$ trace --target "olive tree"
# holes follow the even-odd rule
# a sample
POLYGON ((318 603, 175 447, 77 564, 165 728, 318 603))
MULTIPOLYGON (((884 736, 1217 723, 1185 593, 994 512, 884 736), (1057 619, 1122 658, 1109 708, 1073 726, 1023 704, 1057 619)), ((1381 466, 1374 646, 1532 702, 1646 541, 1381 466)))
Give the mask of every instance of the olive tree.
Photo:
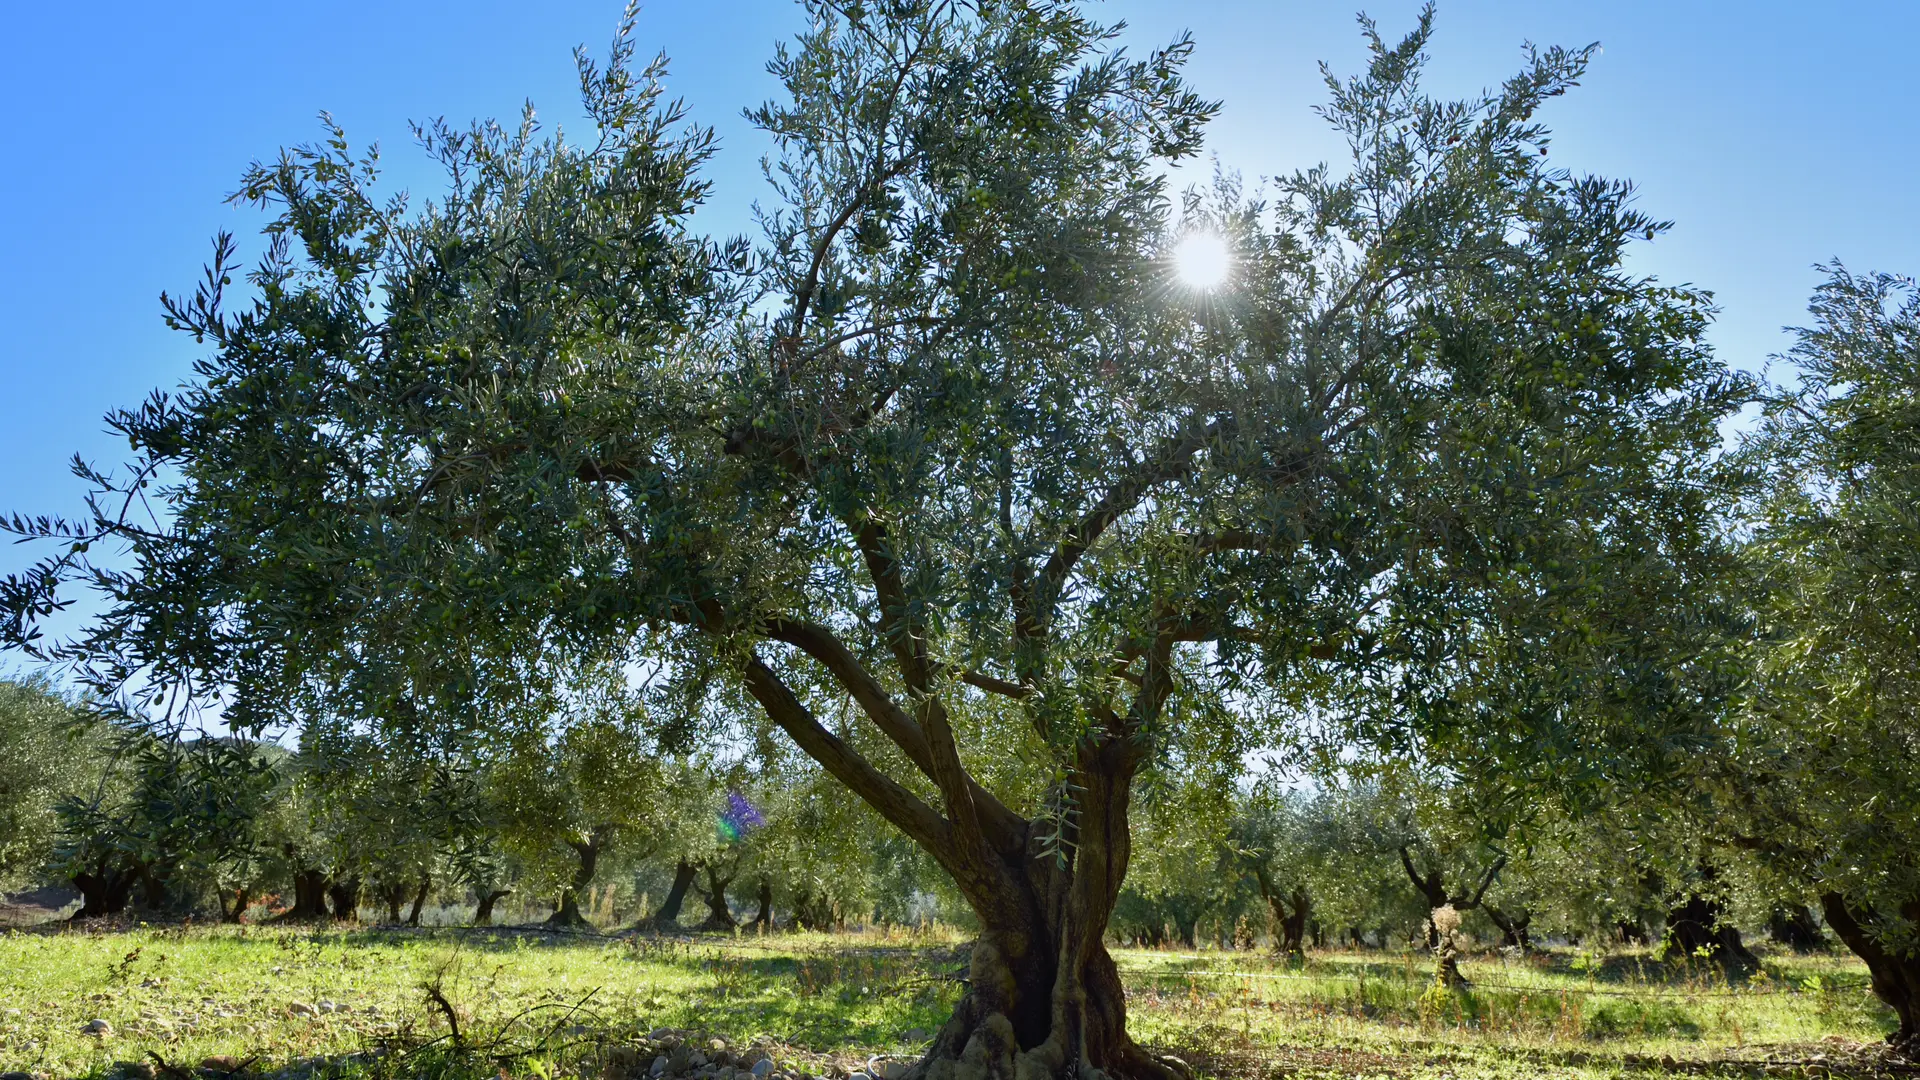
MULTIPOLYGON (((1539 50, 1497 92, 1460 102, 1431 99, 1419 86, 1431 16, 1397 45, 1367 28, 1366 70, 1331 87, 1324 115, 1352 147, 1352 163, 1279 180, 1268 198, 1168 192, 1164 165, 1196 154, 1213 108, 1182 81, 1189 41, 1139 56, 1067 0, 820 3, 771 64, 788 95, 751 113, 774 142, 763 244, 713 243, 690 232, 711 136, 686 126, 624 37, 607 68, 580 62, 592 136, 576 144, 521 126, 425 129, 424 144, 447 165, 447 191, 418 209, 374 197, 375 160, 352 155, 342 132, 250 171, 239 197, 272 213, 250 298, 229 310, 236 248, 224 237, 196 295, 168 302, 171 321, 211 344, 188 388, 112 418, 141 455, 126 477, 104 476, 92 521, 15 523, 69 545, 5 588, 15 638, 29 638, 73 578, 104 583, 111 607, 79 643, 101 679, 224 688, 243 722, 361 657, 431 657, 449 635, 634 662, 665 698, 696 704, 729 685, 946 871, 980 923, 968 991, 917 1069, 924 1076, 1181 1074, 1127 1036, 1123 987, 1103 937, 1130 860, 1129 801, 1142 773, 1272 740, 1276 721, 1353 686, 1379 692, 1455 663, 1458 634, 1549 596, 1613 553, 1690 542, 1700 497, 1687 475, 1739 391, 1701 341, 1709 299, 1629 273, 1625 251, 1663 226, 1632 207, 1630 185, 1553 168, 1536 111, 1579 79, 1589 53, 1539 50), (1169 253, 1193 230, 1217 235, 1233 272, 1211 291, 1183 285, 1169 253), (159 531, 122 522, 114 494, 160 477, 171 518, 159 531), (92 563, 86 546, 109 537, 132 547, 125 572, 92 563), (860 743, 820 719, 847 700, 874 739, 860 743), (996 786, 999 758, 1015 758, 1045 784, 996 786)), ((1513 763, 1568 741, 1549 699, 1594 691, 1573 649, 1522 715, 1454 711, 1422 733, 1470 742, 1494 724, 1513 763)), ((1660 721, 1625 707, 1580 731, 1580 753, 1660 721)), ((1539 619, 1533 649, 1582 628, 1539 619)))
POLYGON ((1870 969, 1874 991, 1899 1017, 1893 1041, 1910 1051, 1920 1047, 1920 866, 1911 839, 1920 811, 1920 686, 1913 678, 1912 656, 1920 640, 1920 517, 1920 297, 1909 280, 1882 275, 1857 276, 1835 266, 1812 300, 1813 321, 1788 355, 1798 386, 1777 396, 1747 450, 1768 481, 1756 499, 1753 559, 1761 623, 1760 678, 1725 777, 1723 811, 1730 838, 1792 884, 1816 892, 1828 926, 1870 969))
POLYGON ((83 710, 73 709, 45 678, 0 679, 0 890, 45 872, 54 845, 58 822, 56 807, 62 797, 84 784, 100 750, 83 710))

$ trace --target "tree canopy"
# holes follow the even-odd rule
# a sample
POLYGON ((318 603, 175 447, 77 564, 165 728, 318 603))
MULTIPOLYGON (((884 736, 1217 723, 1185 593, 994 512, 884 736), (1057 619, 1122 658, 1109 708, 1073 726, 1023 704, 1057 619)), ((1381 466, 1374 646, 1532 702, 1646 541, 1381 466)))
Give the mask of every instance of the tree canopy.
POLYGON ((1137 774, 1271 746, 1302 716, 1443 761, 1491 760, 1516 781, 1596 786, 1657 766, 1716 700, 1664 640, 1687 640, 1689 574, 1717 556, 1712 499, 1693 472, 1719 445, 1717 424, 1749 391, 1702 344, 1710 298, 1630 272, 1627 249, 1665 227, 1633 206, 1631 185, 1553 167, 1538 110, 1577 83, 1591 53, 1548 48, 1484 98, 1438 101, 1419 84, 1432 13, 1397 44, 1367 26, 1366 70, 1329 83, 1324 116, 1350 143, 1352 162, 1276 180, 1269 191, 1169 192, 1164 166, 1196 154, 1215 106, 1185 84, 1186 39, 1138 57, 1072 2, 905 0, 878 6, 808 3, 808 28, 770 64, 788 95, 751 113, 775 143, 759 242, 710 240, 692 231, 713 140, 663 97, 664 61, 636 67, 625 31, 605 68, 580 58, 582 96, 596 129, 577 144, 521 125, 425 126, 420 142, 447 167, 445 192, 420 206, 375 196, 376 159, 353 154, 342 131, 249 170, 238 197, 271 215, 246 300, 229 301, 238 249, 225 235, 195 295, 167 301, 170 322, 211 346, 188 387, 113 417, 137 453, 131 475, 99 480, 92 521, 18 524, 71 542, 4 592, 14 638, 25 641, 75 577, 99 586, 112 608, 65 656, 84 659, 103 690, 222 701, 230 721, 264 727, 296 700, 359 717, 486 724, 474 695, 500 701, 592 664, 627 669, 689 739, 737 729, 746 702, 929 854, 981 918, 970 993, 928 1056, 927 1076, 1056 1073, 1081 1064, 1132 1077, 1178 1072, 1133 1045, 1103 933, 1129 862, 1128 801, 1137 774), (1216 290, 1182 288, 1168 252, 1197 229, 1223 238, 1233 271, 1216 290), (172 513, 156 525, 123 516, 121 499, 154 484, 172 513), (132 549, 124 571, 87 554, 103 538, 132 549))

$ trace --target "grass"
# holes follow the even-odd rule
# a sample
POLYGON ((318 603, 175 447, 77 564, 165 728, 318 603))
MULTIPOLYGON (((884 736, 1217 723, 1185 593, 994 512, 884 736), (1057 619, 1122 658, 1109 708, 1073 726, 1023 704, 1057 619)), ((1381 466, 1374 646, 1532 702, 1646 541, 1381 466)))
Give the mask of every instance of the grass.
MULTIPOLYGON (((463 1076, 597 1076, 607 1050, 663 1026, 765 1045, 795 1074, 844 1075, 872 1054, 912 1055, 947 1016, 959 992, 957 938, 909 932, 724 938, 581 937, 500 931, 141 927, 117 932, 12 932, 0 937, 0 1068, 64 1077, 108 1077, 118 1062, 160 1060, 190 1066, 221 1055, 261 1072, 322 1058, 369 1077, 461 1074, 447 1054, 449 1009, 467 1044, 486 1043, 498 1060, 463 1076), (114 1033, 101 1038, 81 1031, 94 1018, 109 1021, 114 1033)), ((1118 951, 1136 1037, 1189 1058, 1210 1075, 1424 1078, 1607 1077, 1672 1071, 1823 1075, 1862 1072, 1892 1020, 1864 990, 1865 971, 1849 957, 1775 955, 1754 979, 1734 984, 1713 967, 1674 970, 1635 953, 1598 957, 1557 950, 1518 960, 1487 956, 1462 964, 1475 988, 1460 994, 1433 991, 1431 959, 1419 953, 1322 952, 1295 966, 1262 953, 1118 951)))

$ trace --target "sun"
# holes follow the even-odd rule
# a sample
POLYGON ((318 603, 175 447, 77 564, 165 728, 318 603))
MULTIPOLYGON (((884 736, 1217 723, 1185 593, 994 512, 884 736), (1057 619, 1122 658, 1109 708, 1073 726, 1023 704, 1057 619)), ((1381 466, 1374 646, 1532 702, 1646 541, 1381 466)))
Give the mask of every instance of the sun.
POLYGON ((1181 281, 1190 288, 1208 292, 1224 283, 1232 268, 1232 255, 1225 238, 1215 233, 1196 230, 1182 238, 1173 250, 1173 260, 1176 272, 1181 281))

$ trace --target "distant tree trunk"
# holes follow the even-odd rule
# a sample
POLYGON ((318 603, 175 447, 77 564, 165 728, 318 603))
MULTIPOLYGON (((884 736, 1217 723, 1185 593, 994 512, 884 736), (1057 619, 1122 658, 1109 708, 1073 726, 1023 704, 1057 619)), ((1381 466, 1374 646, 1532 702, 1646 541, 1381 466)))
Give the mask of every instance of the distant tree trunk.
POLYGON ((734 872, 729 872, 726 877, 721 876, 716 861, 709 861, 706 866, 707 887, 704 891, 704 897, 709 909, 708 916, 697 929, 704 931, 732 931, 739 925, 730 910, 725 891, 733 880, 734 872))
POLYGON ((1719 903, 1696 894, 1688 897, 1684 903, 1670 910, 1666 918, 1669 949, 1678 949, 1680 956, 1688 958, 1705 956, 1724 964, 1736 964, 1757 968, 1760 963, 1742 941, 1738 929, 1721 920, 1722 909, 1719 903))
POLYGON ((1483 904, 1482 908, 1491 920, 1502 932, 1502 946, 1530 952, 1531 946, 1529 930, 1532 912, 1523 908, 1515 915, 1510 915, 1490 904, 1483 904))
POLYGON ((592 927, 579 908, 579 894, 588 889, 597 873, 597 864, 605 843, 605 836, 602 830, 595 828, 584 841, 570 840, 569 845, 575 852, 578 860, 575 874, 571 884, 562 892, 558 909, 546 920, 549 925, 583 929, 592 927))
POLYGON ((217 891, 216 897, 219 904, 223 923, 234 924, 241 923, 243 915, 252 902, 251 886, 243 885, 236 888, 217 891), (230 908, 228 903, 230 895, 233 900, 230 908))
POLYGON ((328 886, 327 893, 331 906, 333 919, 341 921, 354 921, 357 917, 362 891, 361 879, 355 875, 342 879, 337 879, 328 886))
POLYGON ((1774 943, 1788 947, 1798 952, 1807 952, 1817 950, 1825 946, 1826 942, 1815 917, 1809 907, 1803 903, 1781 903, 1775 905, 1770 913, 1769 934, 1774 943))
POLYGON ((1277 934, 1276 949, 1292 957, 1304 957, 1304 938, 1310 911, 1310 902, 1303 885, 1296 884, 1290 893, 1283 893, 1274 881, 1269 867, 1262 863, 1255 866, 1256 885, 1266 903, 1277 934))
POLYGON ((115 866, 103 859, 97 861, 93 870, 72 875, 71 881, 81 893, 83 901, 81 908, 70 918, 74 920, 119 914, 125 911, 138 878, 137 870, 115 866))
POLYGON ((770 879, 763 875, 760 879, 758 889, 758 910, 752 925, 762 932, 771 932, 773 928, 773 889, 770 879))
POLYGON ((1423 876, 1415 867, 1408 848, 1403 846, 1398 850, 1403 867, 1411 882, 1427 902, 1429 911, 1425 927, 1427 944, 1430 949, 1438 949, 1441 944, 1440 935, 1432 914, 1444 906, 1450 906, 1462 913, 1483 905, 1485 895, 1508 861, 1505 855, 1500 856, 1488 866, 1472 895, 1462 892, 1449 896, 1446 888, 1443 869, 1437 866, 1423 876))
POLYGON ((1650 943, 1650 936, 1642 924, 1622 920, 1616 922, 1615 927, 1616 934, 1620 942, 1624 944, 1640 944, 1644 945, 1650 943))
POLYGON ((406 886, 399 882, 388 882, 378 886, 375 891, 375 896, 384 903, 387 911, 387 923, 397 924, 401 921, 400 909, 406 898, 406 886))
POLYGON ((422 877, 414 896, 410 911, 405 924, 412 927, 419 927, 424 905, 428 897, 431 886, 431 877, 422 877))
POLYGON ((292 876, 294 888, 294 904, 278 918, 290 920, 317 919, 327 917, 326 903, 329 881, 327 873, 315 870, 296 870, 292 876))
POLYGON ((476 909, 472 921, 474 926, 492 926, 494 906, 499 900, 511 895, 512 889, 483 889, 475 891, 476 909))
POLYGON ((1352 946, 1363 949, 1368 947, 1363 930, 1357 926, 1349 926, 1348 932, 1352 946))
MULTIPOLYGON (((1909 1056, 1920 1054, 1920 953, 1898 954, 1887 949, 1867 928, 1880 918, 1871 908, 1855 907, 1837 892, 1822 895, 1822 908, 1827 924, 1848 948, 1867 965, 1874 994, 1894 1011, 1899 1025, 1888 1041, 1900 1052, 1909 1056)), ((1901 905, 1900 916, 1909 923, 1920 923, 1920 897, 1901 905)))
POLYGON ((694 882, 698 868, 683 858, 677 863, 673 880, 669 892, 661 905, 650 921, 659 929, 677 929, 679 916, 688 891, 694 882))

